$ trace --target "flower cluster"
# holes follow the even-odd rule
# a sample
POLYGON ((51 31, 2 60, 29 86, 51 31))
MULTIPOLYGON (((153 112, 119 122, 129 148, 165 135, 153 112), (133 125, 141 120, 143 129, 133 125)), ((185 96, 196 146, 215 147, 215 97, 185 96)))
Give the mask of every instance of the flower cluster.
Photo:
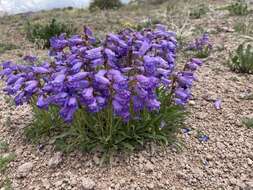
POLYGON ((210 43, 208 33, 204 33, 200 38, 195 39, 195 41, 190 43, 187 49, 190 50, 196 51, 202 53, 200 52, 207 54, 209 53, 212 48, 212 44, 210 43))
POLYGON ((167 30, 165 26, 161 25, 157 25, 156 29, 145 29, 139 32, 130 29, 126 29, 116 34, 108 34, 105 40, 98 46, 91 30, 86 27, 81 35, 75 35, 68 39, 63 34, 58 37, 54 37, 50 40, 51 46, 49 54, 53 61, 36 64, 37 58, 32 56, 26 56, 24 60, 29 64, 22 65, 16 64, 9 61, 2 63, 3 70, 0 72, 0 76, 5 77, 7 86, 4 90, 10 95, 15 95, 15 101, 18 106, 31 100, 31 98, 35 99, 39 108, 47 109, 49 106, 54 105, 60 108, 59 115, 67 122, 73 121, 74 113, 79 109, 84 109, 91 113, 95 113, 107 108, 112 109, 114 114, 120 117, 125 121, 137 117, 143 110, 154 111, 159 111, 161 102, 159 100, 157 92, 160 87, 172 91, 174 103, 180 105, 185 105, 191 96, 190 89, 195 78, 193 74, 197 67, 202 64, 200 60, 196 59, 192 59, 185 67, 184 71, 175 73, 175 63, 177 44, 175 37, 175 33, 167 30))
POLYGON ((194 82, 196 79, 195 75, 194 77, 194 72, 197 68, 203 64, 204 63, 200 60, 195 58, 192 58, 185 66, 184 70, 183 71, 178 73, 177 76, 177 84, 175 92, 175 102, 176 104, 184 106, 189 100, 191 98, 191 94, 190 90, 193 84, 193 80, 194 82))

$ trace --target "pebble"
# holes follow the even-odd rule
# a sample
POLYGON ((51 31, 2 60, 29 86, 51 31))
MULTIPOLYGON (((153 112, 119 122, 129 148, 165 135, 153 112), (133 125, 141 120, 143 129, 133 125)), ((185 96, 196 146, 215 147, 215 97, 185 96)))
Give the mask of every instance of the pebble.
POLYGON ((95 183, 92 179, 84 177, 81 179, 81 181, 82 185, 81 183, 82 189, 83 190, 93 190, 94 189, 96 184, 95 183))
POLYGON ((48 166, 51 168, 57 167, 62 161, 62 153, 60 152, 56 152, 52 158, 50 158, 50 160, 48 162, 48 166))
POLYGON ((22 178, 22 177, 26 177, 31 171, 33 167, 33 163, 32 162, 29 162, 25 163, 18 167, 17 172, 17 177, 22 178))
POLYGON ((195 101, 191 100, 189 101, 189 105, 194 106, 196 104, 195 101))
POLYGON ((150 173, 154 171, 154 165, 152 163, 148 162, 145 164, 145 171, 148 173, 150 173))
POLYGON ((248 165, 251 166, 253 163, 253 162, 249 157, 247 160, 248 165))

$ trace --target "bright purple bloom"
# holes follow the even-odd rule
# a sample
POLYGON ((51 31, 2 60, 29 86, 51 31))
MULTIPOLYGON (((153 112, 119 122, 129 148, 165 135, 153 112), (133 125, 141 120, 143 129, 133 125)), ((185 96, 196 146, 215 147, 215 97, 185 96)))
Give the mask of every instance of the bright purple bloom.
MULTIPOLYGON (((155 29, 145 29, 141 31, 135 31, 131 29, 126 29, 116 34, 110 34, 99 44, 95 44, 96 40, 88 27, 84 27, 83 35, 75 35, 69 38, 63 34, 50 40, 51 46, 49 55, 53 61, 33 64, 39 61, 28 55, 24 59, 32 64, 26 65, 15 64, 9 61, 5 62, 1 65, 2 69, 0 75, 6 82, 6 86, 4 90, 10 95, 14 95, 16 104, 19 105, 29 101, 32 97, 37 99, 37 107, 46 109, 51 106, 57 106, 60 110, 59 114, 63 118, 65 122, 71 122, 74 118, 75 112, 79 109, 85 109, 85 111, 93 113, 101 111, 111 106, 114 115, 119 117, 125 122, 139 117, 143 111, 159 113, 161 105, 159 94, 162 90, 171 97, 174 104, 183 106, 187 104, 191 96, 190 90, 196 78, 194 75, 195 70, 202 65, 202 61, 197 59, 190 59, 182 71, 175 73, 177 43, 175 33, 167 30, 165 26, 161 25, 157 25, 155 29)), ((206 34, 202 39, 200 44, 209 42, 206 34)))
POLYGON ((222 103, 221 99, 217 99, 214 103, 215 108, 218 110, 222 109, 221 108, 221 103, 222 103))

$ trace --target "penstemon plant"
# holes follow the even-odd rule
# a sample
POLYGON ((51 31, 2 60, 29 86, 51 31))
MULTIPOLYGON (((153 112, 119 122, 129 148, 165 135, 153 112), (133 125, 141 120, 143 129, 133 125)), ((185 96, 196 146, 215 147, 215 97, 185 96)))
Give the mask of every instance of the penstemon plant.
POLYGON ((148 141, 153 141, 164 144, 170 143, 175 137, 177 131, 182 124, 185 113, 183 108, 191 97, 191 88, 196 78, 193 72, 203 64, 201 60, 192 58, 180 72, 176 70, 175 64, 177 45, 174 32, 168 31, 164 25, 157 25, 155 29, 145 29, 141 31, 135 31, 131 29, 125 29, 117 34, 108 34, 105 40, 98 45, 89 28, 85 27, 82 35, 75 35, 68 39, 63 35, 51 38, 51 48, 49 54, 53 61, 49 62, 44 62, 38 65, 36 57, 26 56, 25 61, 29 63, 22 65, 7 61, 2 64, 3 69, 0 74, 6 80, 5 92, 14 97, 16 105, 21 105, 26 102, 31 104, 34 109, 33 131, 29 133, 31 137, 42 133, 48 135, 53 131, 60 133, 56 138, 56 144, 63 145, 69 149, 80 147, 85 150, 100 149, 104 152, 125 149, 133 150, 139 145, 143 145, 148 141))
POLYGON ((192 42, 191 42, 187 48, 187 50, 193 51, 195 53, 195 57, 200 58, 207 58, 210 54, 212 49, 212 45, 209 40, 209 36, 208 33, 204 33, 202 36, 196 39, 192 42))

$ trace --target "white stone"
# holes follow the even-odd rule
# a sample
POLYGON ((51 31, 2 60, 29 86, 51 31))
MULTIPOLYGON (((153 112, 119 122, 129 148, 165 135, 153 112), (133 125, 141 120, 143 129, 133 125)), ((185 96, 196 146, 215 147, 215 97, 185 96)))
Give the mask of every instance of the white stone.
POLYGON ((18 167, 17 172, 18 177, 25 177, 29 174, 33 167, 33 163, 32 162, 28 162, 18 167))
POLYGON ((58 153, 55 153, 53 157, 49 160, 48 165, 50 168, 53 168, 58 166, 62 161, 62 153, 60 152, 56 152, 58 153))

